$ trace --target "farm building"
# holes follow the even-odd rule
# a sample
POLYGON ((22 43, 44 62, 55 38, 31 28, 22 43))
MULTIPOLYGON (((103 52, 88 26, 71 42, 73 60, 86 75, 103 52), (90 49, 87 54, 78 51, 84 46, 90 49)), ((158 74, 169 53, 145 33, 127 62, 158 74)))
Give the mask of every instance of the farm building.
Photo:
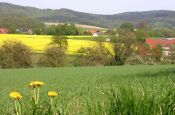
POLYGON ((94 36, 99 36, 101 34, 100 30, 91 30, 87 31, 89 32, 94 36))
POLYGON ((4 28, 0 28, 0 34, 6 34, 10 31, 8 29, 4 28))
POLYGON ((31 35, 32 33, 33 35, 33 31, 30 29, 26 32, 31 35))
POLYGON ((163 54, 167 56, 171 53, 171 47, 174 46, 175 46, 175 39, 171 38, 172 39, 156 39, 148 38, 148 40, 147 38, 145 42, 151 47, 149 48, 153 48, 157 46, 158 45, 160 45, 163 49, 163 54))
POLYGON ((22 28, 17 28, 16 31, 18 33, 22 33, 32 35, 33 33, 32 29, 22 28))

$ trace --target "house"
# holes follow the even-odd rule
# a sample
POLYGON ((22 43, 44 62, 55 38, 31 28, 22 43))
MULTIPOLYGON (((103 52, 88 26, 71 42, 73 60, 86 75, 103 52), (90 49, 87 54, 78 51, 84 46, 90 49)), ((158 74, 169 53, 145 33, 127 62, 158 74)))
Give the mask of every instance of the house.
POLYGON ((20 33, 32 35, 33 33, 32 29, 22 28, 17 28, 16 31, 18 33, 20 33))
POLYGON ((147 38, 145 42, 151 47, 149 48, 154 48, 158 45, 160 45, 161 46, 163 50, 163 54, 167 56, 170 55, 171 52, 171 48, 174 44, 175 46, 175 39, 156 39, 148 38, 148 40, 147 38))
POLYGON ((100 30, 88 30, 88 32, 89 32, 94 36, 99 36, 101 34, 100 30))
POLYGON ((31 35, 33 34, 33 31, 30 29, 26 32, 31 35))
POLYGON ((4 28, 0 28, 0 34, 6 34, 10 31, 8 29, 4 28))

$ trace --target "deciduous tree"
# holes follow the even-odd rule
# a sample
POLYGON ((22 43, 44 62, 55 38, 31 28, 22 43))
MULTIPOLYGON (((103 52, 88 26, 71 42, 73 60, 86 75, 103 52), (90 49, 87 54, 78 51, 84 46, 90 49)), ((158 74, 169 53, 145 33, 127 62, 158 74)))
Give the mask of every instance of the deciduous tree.
POLYGON ((22 43, 18 41, 6 41, 0 48, 0 64, 1 68, 23 68, 32 67, 31 50, 31 49, 22 43))
POLYGON ((51 44, 56 45, 56 47, 60 48, 64 48, 67 49, 68 45, 68 38, 64 36, 54 36, 53 35, 51 44))

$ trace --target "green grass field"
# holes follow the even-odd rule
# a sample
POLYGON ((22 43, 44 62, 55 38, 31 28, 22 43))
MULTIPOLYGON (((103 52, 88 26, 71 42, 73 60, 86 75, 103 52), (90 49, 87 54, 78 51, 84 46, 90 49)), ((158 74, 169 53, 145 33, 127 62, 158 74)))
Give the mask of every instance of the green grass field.
POLYGON ((22 109, 25 114, 30 114, 27 112, 31 109, 26 105, 28 105, 27 98, 30 93, 30 89, 27 84, 31 81, 38 80, 42 81, 46 83, 41 89, 41 102, 47 101, 47 90, 55 90, 59 92, 59 96, 58 96, 56 101, 58 110, 62 110, 63 114, 74 115, 82 114, 89 115, 100 115, 104 114, 111 115, 117 114, 126 115, 149 115, 153 114, 158 115, 167 115, 167 114, 171 115, 175 113, 174 109, 175 105, 175 71, 174 66, 168 65, 149 66, 147 65, 140 65, 138 66, 125 66, 103 67, 68 67, 58 68, 22 69, 0 70, 0 109, 0 113, 3 113, 5 115, 11 114, 13 110, 11 109, 12 103, 11 99, 9 97, 9 92, 14 91, 19 91, 23 96, 21 101, 23 104, 22 109))

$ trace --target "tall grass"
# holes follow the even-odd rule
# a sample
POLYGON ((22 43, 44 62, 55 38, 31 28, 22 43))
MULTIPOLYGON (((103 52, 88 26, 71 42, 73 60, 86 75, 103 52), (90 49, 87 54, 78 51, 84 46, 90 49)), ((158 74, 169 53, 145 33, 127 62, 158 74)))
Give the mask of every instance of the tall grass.
POLYGON ((175 106, 175 71, 174 66, 132 66, 110 67, 89 67, 75 68, 71 67, 67 68, 58 68, 54 69, 50 68, 36 69, 28 69, 0 70, 0 99, 1 97, 0 104, 0 113, 5 114, 10 114, 14 111, 11 107, 12 103, 8 96, 8 93, 13 90, 17 90, 20 91, 24 98, 21 101, 22 105, 23 113, 27 114, 28 113, 32 114, 30 111, 30 101, 28 101, 29 88, 27 86, 29 81, 37 80, 41 80, 45 82, 46 86, 42 87, 41 92, 41 98, 40 103, 43 109, 43 115, 47 109, 48 100, 47 95, 43 92, 47 92, 50 88, 51 89, 58 91, 60 95, 58 97, 56 101, 56 108, 60 113, 65 114, 71 114, 75 115, 79 114, 88 115, 149 115, 173 115, 175 106))
POLYGON ((115 86, 117 85, 112 84, 109 89, 104 90, 104 88, 102 91, 106 98, 98 101, 92 97, 93 103, 88 103, 88 113, 89 111, 91 115, 97 115, 95 114, 104 115, 156 115, 174 115, 175 113, 175 84, 174 80, 175 74, 175 70, 173 69, 169 69, 167 70, 162 70, 159 72, 146 72, 141 74, 137 74, 131 78, 129 75, 123 76, 126 79, 120 79, 121 82, 119 83, 117 87, 115 86), (129 81, 126 82, 127 78, 129 81))

